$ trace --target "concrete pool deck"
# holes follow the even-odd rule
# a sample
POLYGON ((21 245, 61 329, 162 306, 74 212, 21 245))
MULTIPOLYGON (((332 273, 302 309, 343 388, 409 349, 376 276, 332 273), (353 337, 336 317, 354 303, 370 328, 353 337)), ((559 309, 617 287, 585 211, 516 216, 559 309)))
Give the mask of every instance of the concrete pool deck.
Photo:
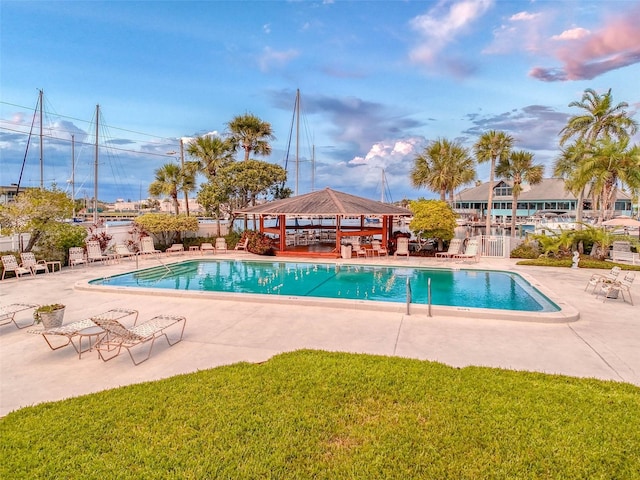
MULTIPOLYGON (((162 313, 184 315, 187 319, 184 340, 170 349, 163 340, 157 343, 150 360, 136 367, 126 354, 106 363, 98 359, 95 352, 85 353, 80 360, 72 347, 51 351, 41 336, 27 332, 41 327, 35 326, 19 330, 12 324, 0 326, 0 416, 22 407, 243 361, 262 362, 279 353, 303 348, 397 356, 436 361, 458 367, 473 365, 542 372, 625 382, 640 385, 640 282, 636 281, 631 290, 636 307, 620 299, 604 301, 584 291, 588 278, 597 270, 516 266, 512 259, 483 259, 477 264, 450 264, 430 258, 411 257, 409 261, 388 259, 371 262, 353 258, 349 263, 363 263, 510 270, 521 274, 567 310, 578 310, 580 318, 576 321, 547 323, 471 317, 466 313, 427 316, 423 310, 391 311, 289 303, 246 302, 231 298, 175 297, 160 295, 139 295, 110 291, 74 289, 92 279, 129 271, 135 268, 135 261, 125 260, 115 265, 92 265, 19 280, 11 279, 0 282, 0 305, 15 303, 62 303, 66 305, 65 324, 113 308, 133 308, 139 311, 141 321, 162 313)), ((199 257, 187 254, 161 258, 164 263, 199 257)), ((148 256, 140 259, 140 268, 157 265, 158 261, 148 256)), ((16 314, 17 322, 30 323, 31 311, 16 314)), ((223 257, 253 258, 250 254, 230 252, 223 257)))

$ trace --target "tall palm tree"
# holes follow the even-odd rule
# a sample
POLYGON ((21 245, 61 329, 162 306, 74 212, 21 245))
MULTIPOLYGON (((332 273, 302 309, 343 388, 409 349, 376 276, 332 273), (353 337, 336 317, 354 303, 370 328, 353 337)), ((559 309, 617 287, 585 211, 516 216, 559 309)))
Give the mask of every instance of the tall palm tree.
POLYGON ((199 167, 199 162, 189 161, 184 163, 181 167, 181 175, 180 190, 184 191, 185 203, 185 207, 186 215, 189 216, 190 215, 188 198, 190 193, 196 190, 197 187, 196 182, 196 177, 199 167))
POLYGON ((448 192, 453 203, 455 189, 465 184, 472 182, 475 178, 475 170, 473 160, 466 149, 457 142, 452 142, 446 139, 439 139, 430 143, 421 154, 417 155, 414 160, 414 166, 410 174, 412 185, 417 188, 424 187, 439 193, 441 201, 446 201, 446 196, 448 192))
POLYGON ((531 185, 539 184, 543 180, 544 168, 543 164, 534 164, 534 157, 533 153, 524 151, 515 151, 510 154, 508 158, 501 160, 498 164, 495 172, 497 176, 512 181, 512 204, 511 227, 511 236, 514 237, 516 232, 517 201, 523 189, 522 184, 527 183, 531 185))
POLYGON ((229 140, 214 136, 208 135, 198 137, 190 141, 187 146, 187 153, 191 156, 197 158, 199 162, 199 169, 210 179, 215 177, 219 169, 227 165, 233 161, 233 156, 234 148, 232 144, 229 140))
POLYGON ((230 139, 235 149, 240 147, 245 151, 244 160, 248 161, 251 152, 265 156, 271 154, 271 146, 268 141, 275 139, 272 130, 271 124, 263 121, 253 114, 246 113, 246 114, 234 117, 227 125, 228 126, 230 139))
POLYGON ((576 212, 577 229, 581 229, 582 223, 582 217, 585 188, 588 186, 590 179, 580 178, 577 173, 577 167, 588 157, 589 153, 585 141, 579 140, 575 140, 575 142, 562 148, 560 156, 558 156, 554 164, 554 177, 564 178, 565 184, 565 188, 576 195, 577 199, 576 212))
POLYGON ((179 212, 178 193, 181 188, 183 180, 182 169, 177 165, 170 163, 161 167, 155 171, 155 179, 149 186, 149 193, 153 196, 165 195, 171 198, 174 205, 176 216, 179 212))
MULTIPOLYGON (((577 170, 581 168, 581 163, 589 159, 589 152, 593 150, 597 141, 604 138, 616 138, 621 139, 628 138, 637 132, 638 124, 630 118, 625 110, 629 105, 624 101, 614 106, 611 88, 602 96, 592 89, 586 89, 583 93, 581 100, 571 102, 568 106, 583 109, 582 113, 570 117, 566 125, 560 132, 560 146, 564 146, 570 140, 581 143, 580 148, 583 154, 579 156, 574 156, 575 162, 572 169, 577 170)), ((581 228, 584 188, 578 190, 578 197, 576 215, 579 230, 581 228)), ((579 175, 580 182, 585 186, 590 183, 590 179, 585 179, 583 175, 579 175)))
POLYGON ((483 134, 474 145, 476 158, 479 163, 490 161, 489 187, 486 222, 486 234, 489 235, 491 230, 491 217, 493 197, 493 188, 496 160, 502 160, 508 158, 513 144, 513 138, 504 132, 492 130, 483 134))

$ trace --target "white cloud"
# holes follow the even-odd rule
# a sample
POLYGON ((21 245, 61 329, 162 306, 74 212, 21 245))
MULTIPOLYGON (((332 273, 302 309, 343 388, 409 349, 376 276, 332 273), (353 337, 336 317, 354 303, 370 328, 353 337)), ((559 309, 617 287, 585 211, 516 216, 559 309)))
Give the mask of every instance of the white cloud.
POLYGON ((269 47, 265 47, 258 61, 261 71, 269 71, 274 66, 282 66, 298 56, 299 56, 299 52, 293 48, 286 51, 278 51, 274 50, 269 47))
POLYGON ((554 40, 558 40, 562 41, 567 40, 574 40, 582 38, 588 36, 591 32, 588 30, 580 27, 572 29, 563 32, 559 35, 556 35, 551 38, 554 40))
POLYGON ((469 26, 495 4, 493 0, 464 0, 462 1, 452 2, 447 10, 442 9, 443 2, 430 10, 427 14, 418 16, 410 21, 410 26, 419 33, 423 40, 421 44, 415 47, 410 53, 411 60, 417 63, 432 63, 437 59, 440 52, 458 36, 466 32, 469 26))
POLYGON ((533 14, 535 13, 523 12, 525 11, 512 15, 510 18, 511 21, 530 21, 535 19, 539 17, 541 15, 538 13, 533 14))

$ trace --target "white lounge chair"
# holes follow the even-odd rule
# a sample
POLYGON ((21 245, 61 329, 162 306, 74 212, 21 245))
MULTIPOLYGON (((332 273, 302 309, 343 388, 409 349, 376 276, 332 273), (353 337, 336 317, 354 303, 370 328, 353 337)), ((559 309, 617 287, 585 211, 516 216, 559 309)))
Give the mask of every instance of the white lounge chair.
POLYGON ((122 244, 115 244, 114 249, 115 255, 119 258, 129 258, 133 257, 137 255, 137 253, 135 252, 130 251, 126 245, 122 244))
POLYGON ((99 241, 86 241, 87 253, 87 261, 90 263, 100 261, 108 262, 116 259, 115 254, 103 254, 100 245, 99 241))
POLYGON ((21 252, 21 259, 22 261, 21 266, 24 268, 29 268, 34 275, 40 272, 48 273, 48 268, 45 260, 37 260, 33 252, 21 252))
POLYGON ((217 237, 216 240, 215 245, 215 249, 216 253, 221 252, 227 253, 227 248, 226 239, 223 237, 217 237))
POLYGON ((158 255, 162 251, 156 249, 152 238, 147 236, 142 238, 140 241, 140 254, 147 254, 158 255))
POLYGON ((235 247, 234 250, 242 250, 246 251, 248 246, 249 238, 247 237, 242 241, 238 242, 235 247))
POLYGON ((30 268, 26 268, 19 265, 14 255, 2 255, 1 260, 3 265, 3 269, 2 280, 4 280, 6 273, 11 272, 15 274, 16 278, 20 279, 22 275, 28 274, 32 276, 34 274, 30 268))
POLYGON ((206 252, 210 252, 213 254, 215 254, 215 248, 212 243, 208 243, 206 242, 201 244, 200 249, 201 253, 203 254, 206 252))
POLYGON ((133 363, 137 365, 149 359, 156 339, 164 336, 170 347, 182 340, 186 322, 186 318, 182 316, 159 315, 147 321, 130 328, 126 327, 116 320, 103 318, 92 318, 93 322, 105 331, 105 335, 98 341, 94 347, 98 352, 100 358, 106 362, 118 356, 124 348, 128 352, 133 363), (137 361, 131 350, 146 343, 150 344, 146 357, 137 361), (176 340, 171 341, 165 330, 175 325, 181 325, 180 336, 176 340))
POLYGON ((462 246, 463 244, 462 239, 455 238, 450 241, 448 249, 446 252, 437 252, 435 255, 436 259, 451 259, 457 255, 461 253, 462 246))
POLYGON ((15 319, 15 315, 20 312, 38 307, 38 304, 33 304, 16 303, 7 305, 4 306, 0 306, 0 325, 6 325, 12 323, 19 329, 25 328, 34 324, 36 320, 30 315, 30 323, 21 326, 17 323, 15 319))
POLYGON ((405 255, 408 260, 410 255, 409 248, 409 238, 405 237, 398 237, 396 241, 396 250, 394 253, 394 259, 401 255, 405 255))
POLYGON ((467 244, 464 253, 459 253, 452 258, 462 261, 469 260, 478 261, 479 247, 478 240, 474 239, 470 239, 467 244))
POLYGON ((174 253, 180 254, 184 254, 184 245, 182 244, 172 244, 172 246, 166 249, 165 253, 169 254, 174 253))
POLYGON ((71 247, 69 250, 69 266, 72 268, 78 265, 86 265, 87 261, 84 249, 81 247, 71 247))

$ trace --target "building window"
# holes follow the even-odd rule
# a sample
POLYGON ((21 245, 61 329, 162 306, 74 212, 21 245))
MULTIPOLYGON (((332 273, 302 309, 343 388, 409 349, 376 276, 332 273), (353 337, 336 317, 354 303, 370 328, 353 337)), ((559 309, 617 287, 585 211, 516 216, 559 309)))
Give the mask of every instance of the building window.
POLYGON ((497 196, 511 196, 512 194, 512 188, 510 187, 506 187, 502 186, 504 187, 496 187, 494 190, 494 194, 497 196))

